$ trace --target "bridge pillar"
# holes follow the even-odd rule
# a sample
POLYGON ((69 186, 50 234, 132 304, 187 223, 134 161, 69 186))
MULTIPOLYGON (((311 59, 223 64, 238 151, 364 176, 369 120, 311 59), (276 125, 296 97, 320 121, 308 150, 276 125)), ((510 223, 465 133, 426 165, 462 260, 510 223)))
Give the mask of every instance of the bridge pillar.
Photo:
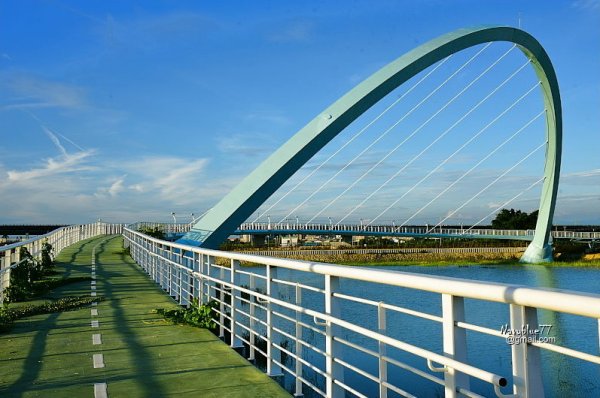
POLYGON ((537 243, 538 242, 532 241, 528 246, 522 257, 518 260, 522 263, 532 263, 553 262, 553 250, 552 243, 550 242, 542 246, 537 243))

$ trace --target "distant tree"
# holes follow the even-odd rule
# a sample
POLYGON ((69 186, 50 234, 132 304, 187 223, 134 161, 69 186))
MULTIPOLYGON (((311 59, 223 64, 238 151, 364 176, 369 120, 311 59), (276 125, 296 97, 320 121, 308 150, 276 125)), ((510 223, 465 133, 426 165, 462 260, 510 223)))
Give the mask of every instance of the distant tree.
POLYGON ((497 214, 496 218, 492 221, 492 228, 497 229, 534 229, 537 223, 538 211, 536 210, 529 214, 520 210, 511 209, 503 209, 497 214))
POLYGON ((162 240, 165 240, 165 234, 161 227, 140 227, 138 231, 149 236, 162 240))

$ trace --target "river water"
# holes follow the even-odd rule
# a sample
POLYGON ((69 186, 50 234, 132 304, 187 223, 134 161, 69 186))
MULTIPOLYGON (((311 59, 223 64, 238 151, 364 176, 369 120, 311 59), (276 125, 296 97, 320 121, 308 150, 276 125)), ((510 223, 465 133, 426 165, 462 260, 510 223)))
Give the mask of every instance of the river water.
MULTIPOLYGON (((584 268, 498 265, 494 266, 388 266, 375 268, 441 276, 587 292, 600 294, 600 268, 584 268)), ((542 350, 544 386, 546 397, 600 397, 600 366, 542 350)), ((340 293, 371 299, 441 316, 441 295, 428 292, 344 279, 340 283, 340 293)), ((548 335, 556 338, 556 343, 595 355, 599 354, 598 320, 547 311, 538 311, 539 323, 553 325, 548 335)), ((506 377, 511 382, 511 348, 502 338, 467 331, 468 363, 506 377)), ((442 352, 441 324, 435 322, 388 311, 387 333, 391 336, 423 348, 437 352, 442 352)), ((496 330, 509 322, 508 305, 467 299, 465 303, 466 321, 496 330)), ((390 364, 387 378, 393 384, 417 396, 432 397, 443 397, 443 387, 390 364)), ((344 319, 373 330, 377 330, 377 311, 373 306, 344 301, 341 306, 344 319)), ((342 354, 345 361, 377 375, 377 360, 357 350, 345 347, 342 354)), ((348 369, 344 377, 344 382, 367 396, 379 396, 376 383, 348 369)), ((281 269, 277 278, 305 283, 323 288, 323 276, 281 269)), ((387 355, 429 373, 424 359, 387 347, 387 355)), ((377 344, 364 336, 344 331, 341 337, 361 347, 377 351, 377 344)), ((323 311, 323 299, 321 294, 307 292, 302 297, 303 305, 323 311)), ((471 378, 471 390, 486 396, 496 396, 489 384, 471 378)), ((324 369, 324 361, 321 355, 304 347, 302 356, 314 365, 324 369)), ((304 366, 305 377, 320 388, 324 388, 324 378, 304 366)), ((303 336, 317 347, 324 347, 324 338, 308 329, 303 336)), ((294 301, 294 288, 282 286, 279 296, 294 301)), ((280 328, 293 332, 292 325, 283 321, 280 328)), ((291 392, 293 379, 286 377, 285 384, 291 392)), ((252 267, 253 272, 264 274, 264 270, 252 267)), ((305 397, 314 396, 305 386, 305 397)), ((284 362, 293 368, 293 361, 288 358, 284 362)), ((511 394, 510 388, 504 388, 502 393, 511 394)), ((307 323, 312 324, 312 318, 302 318, 307 323)), ((397 396, 390 392, 389 396, 397 396)))

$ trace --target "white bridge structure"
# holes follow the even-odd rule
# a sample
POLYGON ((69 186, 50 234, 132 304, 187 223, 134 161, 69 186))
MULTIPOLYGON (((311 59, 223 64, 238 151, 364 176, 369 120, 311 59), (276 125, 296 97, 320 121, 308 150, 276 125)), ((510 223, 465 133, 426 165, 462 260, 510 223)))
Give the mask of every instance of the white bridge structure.
MULTIPOLYGON (((585 336, 600 345, 600 295, 580 292, 495 283, 386 270, 302 261, 207 249, 156 239, 121 224, 99 223, 69 226, 23 242, 0 247, 0 297, 10 281, 10 270, 20 265, 19 250, 24 246, 36 257, 45 239, 58 251, 71 244, 94 236, 122 234, 133 258, 148 275, 181 305, 189 306, 195 298, 201 303, 215 303, 219 335, 234 348, 242 349, 251 361, 263 356, 268 375, 292 378, 295 396, 357 397, 381 396, 416 396, 398 372, 410 373, 427 383, 440 386, 446 396, 544 397, 544 364, 541 359, 544 352, 577 359, 592 366, 600 366, 600 355, 563 342, 540 339, 539 332, 517 344, 507 344, 508 332, 546 328, 541 320, 548 313, 583 317, 587 324, 592 323, 594 332, 585 336), (501 373, 477 365, 478 360, 467 355, 468 351, 484 349, 478 336, 491 336, 495 344, 510 350, 510 365, 501 373), (497 328, 480 323, 469 314, 472 299, 485 306, 502 306, 497 328), (437 295, 440 305, 423 309, 415 301, 397 302, 393 289, 437 295), (401 333, 414 327, 424 330, 436 330, 434 341, 408 342, 401 333), (365 288, 351 295, 344 287, 354 283, 364 284, 365 288), (357 363, 350 360, 359 353, 366 361, 357 363)), ((183 231, 183 225, 164 224, 183 231)), ((133 227, 151 224, 137 223, 133 227)))
POLYGON ((266 359, 266 372, 272 376, 286 375, 294 379, 294 395, 301 396, 311 390, 311 396, 336 397, 350 396, 369 397, 347 375, 351 373, 376 386, 378 396, 415 396, 403 380, 390 377, 399 369, 441 386, 446 397, 464 396, 481 397, 492 393, 499 397, 544 397, 541 352, 546 351, 600 365, 599 353, 584 352, 572 347, 534 339, 520 344, 507 345, 507 335, 501 330, 482 325, 470 318, 465 301, 474 298, 490 305, 501 303, 509 330, 521 330, 525 325, 532 330, 538 328, 540 309, 585 317, 595 324, 596 334, 588 337, 600 343, 600 295, 593 294, 407 273, 395 271, 301 261, 206 249, 155 239, 125 227, 124 235, 133 257, 149 276, 182 305, 189 305, 194 297, 202 303, 217 302, 219 334, 234 348, 246 347, 248 359, 253 360, 260 354, 266 359), (475 365, 467 356, 467 349, 477 338, 472 334, 492 336, 498 345, 505 345, 510 352, 511 369, 504 374, 498 374, 475 365), (439 297, 439 307, 422 310, 409 303, 398 303, 391 297, 373 297, 383 286, 435 294, 439 297), (440 331, 433 349, 410 343, 398 337, 398 326, 390 327, 389 319, 397 319, 404 316, 406 328, 412 324, 440 331), (365 367, 348 361, 350 351, 359 353, 377 363, 377 367, 365 367), (365 283, 364 295, 350 295, 342 288, 349 283, 365 283), (470 390, 473 380, 483 381, 490 387, 483 392, 470 390), (403 362, 398 353, 411 357, 413 361, 403 362))

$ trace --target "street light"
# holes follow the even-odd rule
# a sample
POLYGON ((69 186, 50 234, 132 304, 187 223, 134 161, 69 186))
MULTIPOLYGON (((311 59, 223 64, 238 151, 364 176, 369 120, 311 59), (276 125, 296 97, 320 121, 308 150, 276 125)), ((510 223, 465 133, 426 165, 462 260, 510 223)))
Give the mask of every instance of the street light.
POLYGON ((175 226, 176 222, 176 219, 175 212, 172 212, 171 214, 173 218, 173 223, 175 226))

